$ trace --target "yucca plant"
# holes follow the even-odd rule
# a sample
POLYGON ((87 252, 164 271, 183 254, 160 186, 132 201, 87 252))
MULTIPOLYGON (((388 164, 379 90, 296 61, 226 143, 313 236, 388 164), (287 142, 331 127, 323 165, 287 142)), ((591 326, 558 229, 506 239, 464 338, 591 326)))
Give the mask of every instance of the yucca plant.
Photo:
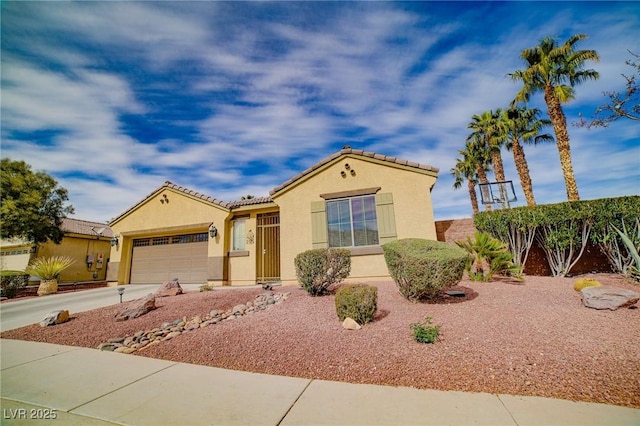
POLYGON ((42 280, 48 280, 57 279, 60 273, 76 262, 68 256, 53 256, 51 257, 44 257, 36 258, 25 270, 26 273, 39 277, 42 280))
POLYGON ((59 274, 73 264, 76 261, 67 256, 53 256, 49 257, 43 257, 37 258, 25 269, 25 273, 39 277, 41 281, 38 291, 38 295, 45 295, 57 292, 57 281, 59 274))

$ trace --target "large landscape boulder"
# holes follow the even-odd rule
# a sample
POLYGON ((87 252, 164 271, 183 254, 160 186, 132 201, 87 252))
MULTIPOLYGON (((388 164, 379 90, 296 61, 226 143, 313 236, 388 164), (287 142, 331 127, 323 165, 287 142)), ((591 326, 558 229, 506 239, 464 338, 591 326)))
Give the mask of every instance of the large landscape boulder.
POLYGON ((183 290, 179 283, 177 279, 173 279, 175 280, 165 282, 157 289, 155 293, 155 297, 161 297, 174 296, 183 293, 183 290))
POLYGON ((154 294, 150 293, 147 296, 137 299, 131 302, 126 306, 119 310, 115 315, 115 321, 124 321, 130 319, 137 318, 151 311, 152 310, 156 309, 155 302, 155 298, 154 294))
POLYGON ((53 311, 48 313, 46 317, 40 322, 40 326, 45 327, 59 324, 68 321, 70 317, 68 310, 59 310, 57 311, 53 311))
POLYGON ((606 286, 600 286, 596 287, 587 287, 581 290, 582 299, 584 306, 600 310, 608 309, 615 310, 624 307, 632 306, 640 300, 640 293, 621 288, 606 286))

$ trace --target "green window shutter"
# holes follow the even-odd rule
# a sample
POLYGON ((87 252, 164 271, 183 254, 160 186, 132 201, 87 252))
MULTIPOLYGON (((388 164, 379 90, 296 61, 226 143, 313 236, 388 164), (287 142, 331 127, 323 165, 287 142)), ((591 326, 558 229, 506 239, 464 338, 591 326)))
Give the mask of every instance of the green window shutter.
POLYGON ((322 201, 315 201, 311 203, 312 238, 313 248, 328 248, 328 243, 327 223, 326 214, 326 204, 324 200, 322 201))
POLYGON ((393 240, 397 239, 396 227, 392 193, 379 193, 375 195, 376 201, 376 209, 378 225, 379 240, 379 244, 382 245, 393 240))

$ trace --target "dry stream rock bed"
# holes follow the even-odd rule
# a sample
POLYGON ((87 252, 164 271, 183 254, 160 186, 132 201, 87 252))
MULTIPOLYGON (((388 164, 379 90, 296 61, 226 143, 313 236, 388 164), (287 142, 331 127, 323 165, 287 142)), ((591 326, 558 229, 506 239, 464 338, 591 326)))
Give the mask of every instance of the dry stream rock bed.
MULTIPOLYGON (((161 336, 154 345, 149 342, 134 349, 133 355, 254 372, 317 379, 432 389, 528 395, 604 403, 640 408, 640 309, 597 310, 584 307, 579 293, 572 289, 574 279, 528 276, 522 284, 505 281, 482 283, 464 280, 454 289, 465 293, 465 297, 452 297, 440 303, 412 303, 401 297, 393 282, 371 283, 378 287, 378 308, 375 320, 356 331, 345 330, 335 312, 334 296, 312 297, 297 287, 275 287, 270 293, 260 289, 218 289, 206 292, 189 292, 171 297, 156 298, 156 308, 137 318, 116 322, 113 315, 123 306, 118 304, 86 312, 72 313, 70 321, 47 328, 37 324, 1 333, 1 337, 94 348, 111 343, 115 348, 142 342, 141 336, 151 331, 161 336), (434 325, 441 325, 440 336, 435 344, 420 344, 412 338, 410 324, 423 322, 428 315, 434 325), (214 321, 215 314, 245 309, 265 294, 279 295, 279 301, 264 308, 214 321), (171 330, 164 335, 163 327, 171 330)), ((604 285, 639 291, 639 287, 614 274, 592 275, 604 285)))

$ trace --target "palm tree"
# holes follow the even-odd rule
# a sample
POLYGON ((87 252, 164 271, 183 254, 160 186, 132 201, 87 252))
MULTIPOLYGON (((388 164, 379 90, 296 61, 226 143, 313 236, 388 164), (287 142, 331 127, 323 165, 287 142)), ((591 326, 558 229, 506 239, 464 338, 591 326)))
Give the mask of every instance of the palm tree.
MULTIPOLYGON (((468 136, 464 151, 460 151, 463 156, 467 157, 470 164, 475 165, 475 173, 478 183, 484 184, 488 184, 487 172, 490 172, 491 158, 488 148, 482 140, 475 136, 468 136)), ((490 204, 485 204, 485 209, 489 211, 492 209, 490 204)), ((483 199, 489 199, 488 193, 485 193, 483 199)))
POLYGON ((505 176, 503 164, 501 156, 501 149, 505 142, 507 133, 505 123, 500 118, 503 114, 501 108, 494 111, 485 111, 479 115, 474 115, 467 127, 474 131, 469 137, 479 142, 484 145, 490 154, 494 172, 497 181, 505 181, 505 176))
POLYGON ((516 168, 518 173, 525 198, 528 206, 532 206, 536 205, 529 171, 523 147, 520 143, 520 138, 524 142, 530 144, 536 144, 540 142, 554 141, 554 137, 549 134, 545 134, 539 135, 542 128, 552 124, 549 120, 539 118, 540 110, 536 108, 530 109, 523 105, 522 107, 510 109, 507 113, 502 116, 506 123, 509 133, 509 138, 506 144, 506 148, 512 151, 516 168))
POLYGON ((547 37, 540 41, 539 45, 522 51, 521 56, 526 62, 527 68, 523 70, 518 70, 509 75, 515 80, 522 81, 523 85, 513 101, 512 106, 522 101, 527 102, 532 94, 542 91, 548 110, 548 114, 553 125, 569 202, 579 200, 579 194, 572 165, 568 130, 562 105, 575 97, 574 86, 590 79, 597 79, 600 75, 593 69, 582 69, 586 60, 599 60, 599 56, 595 50, 585 50, 575 51, 574 48, 578 41, 586 39, 586 35, 580 34, 571 36, 563 45, 558 45, 555 38, 547 37))
POLYGON ((475 189, 478 182, 476 175, 476 164, 469 153, 465 150, 458 150, 462 157, 457 159, 455 167, 450 170, 455 179, 454 186, 453 184, 454 189, 459 189, 462 185, 465 179, 467 180, 467 185, 472 208, 473 214, 477 214, 479 211, 477 195, 475 189))

